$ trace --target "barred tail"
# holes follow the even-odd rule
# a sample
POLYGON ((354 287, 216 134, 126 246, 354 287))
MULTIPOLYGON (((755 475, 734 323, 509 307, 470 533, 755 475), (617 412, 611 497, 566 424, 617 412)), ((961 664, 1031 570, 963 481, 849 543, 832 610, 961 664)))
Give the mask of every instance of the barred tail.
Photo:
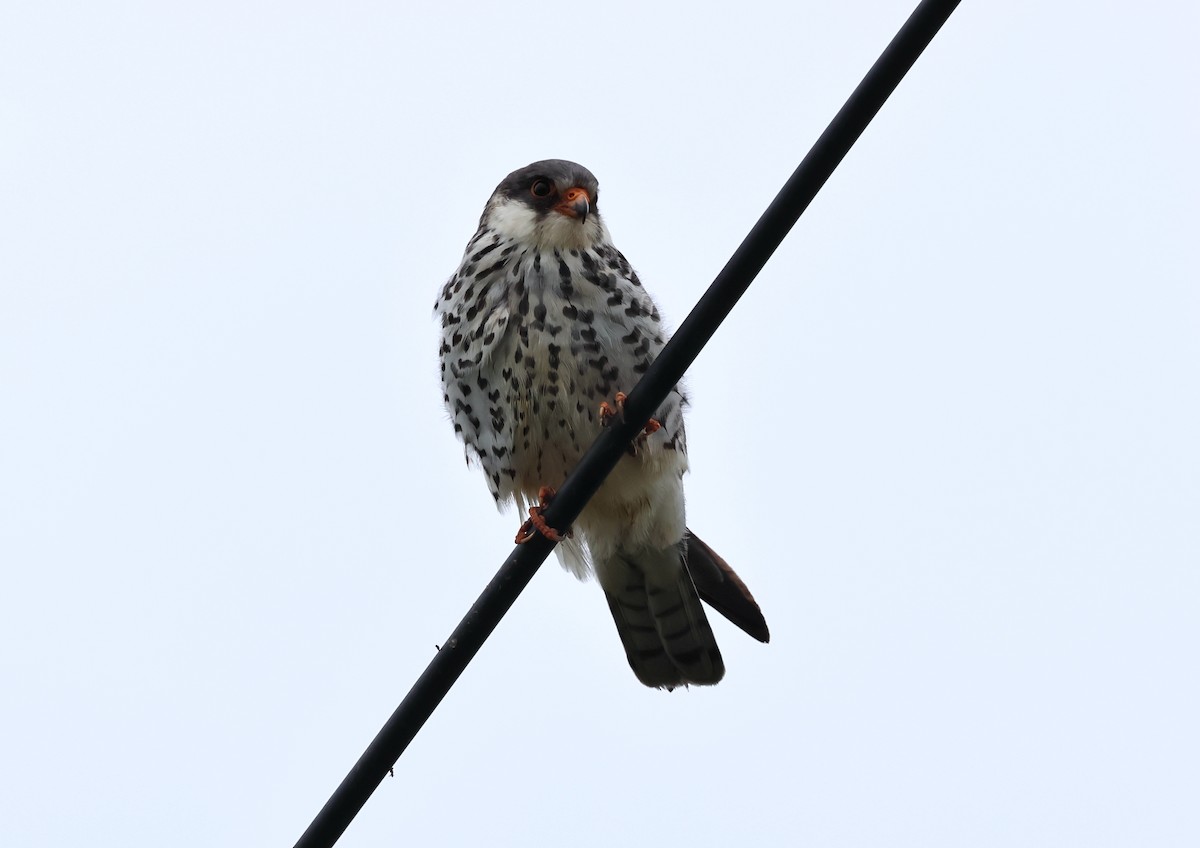
MULTIPOLYGON (((615 591, 606 591, 609 606, 630 665, 639 680, 647 686, 668 689, 687 684, 716 684, 724 675, 724 665, 697 591, 677 549, 673 548, 666 551, 638 552, 636 560, 622 556, 617 563, 608 563, 609 575, 621 568, 621 578, 615 591)), ((615 581, 605 581, 611 588, 615 581)))

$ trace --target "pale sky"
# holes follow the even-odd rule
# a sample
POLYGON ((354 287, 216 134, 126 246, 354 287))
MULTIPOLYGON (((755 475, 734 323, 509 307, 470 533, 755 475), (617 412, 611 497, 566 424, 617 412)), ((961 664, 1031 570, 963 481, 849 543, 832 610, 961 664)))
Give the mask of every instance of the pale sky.
MULTIPOLYGON (((509 171, 543 157, 573 158, 597 174, 609 230, 676 326, 915 5, 915 1, 700 4, 93 3, 12 2, 0 14, 0 845, 11 846, 290 846, 301 834, 510 550, 519 517, 496 512, 479 471, 466 468, 440 400, 433 298, 458 261, 492 187, 509 171)), ((746 578, 772 627, 765 646, 712 616, 729 672, 719 687, 667 693, 642 688, 628 668, 601 592, 548 562, 339 844, 346 845, 1174 846, 1200 843, 1200 390, 1198 14, 1193 3, 966 2, 911 72, 690 372, 688 522, 746 578)))

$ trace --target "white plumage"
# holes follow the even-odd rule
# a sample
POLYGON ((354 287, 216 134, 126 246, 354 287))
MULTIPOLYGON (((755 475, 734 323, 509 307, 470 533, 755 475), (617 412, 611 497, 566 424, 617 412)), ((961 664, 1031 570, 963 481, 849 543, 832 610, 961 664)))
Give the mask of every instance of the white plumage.
MULTIPOLYGON (((480 462, 497 503, 515 502, 520 510, 537 501, 540 487, 560 485, 601 430, 600 404, 632 388, 666 341, 658 312, 628 262, 613 245, 596 207, 599 187, 589 171, 573 163, 550 159, 512 173, 493 193, 455 276, 444 286, 434 309, 442 323, 441 355, 444 399, 470 459, 480 462)), ((578 518, 573 536, 559 545, 560 559, 581 578, 593 570, 606 594, 631 666, 646 685, 670 688, 683 683, 716 683, 725 671, 690 572, 682 477, 687 468, 682 392, 676 386, 654 416, 662 427, 638 440, 578 518)), ((704 571, 715 594, 732 590, 739 598, 714 600, 698 577, 704 598, 764 642, 767 625, 741 582, 716 554, 704 571)))

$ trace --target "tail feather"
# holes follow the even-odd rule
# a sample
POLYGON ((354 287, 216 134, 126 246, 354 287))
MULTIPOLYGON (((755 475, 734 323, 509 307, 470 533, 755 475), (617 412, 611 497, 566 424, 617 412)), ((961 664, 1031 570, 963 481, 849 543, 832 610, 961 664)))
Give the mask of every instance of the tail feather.
POLYGON ((724 676, 724 667, 720 652, 695 587, 685 568, 680 568, 675 583, 664 587, 647 584, 646 592, 650 611, 666 652, 681 674, 682 682, 701 684, 715 684, 724 676))
POLYGON ((646 602, 644 584, 628 587, 618 595, 608 594, 607 600, 630 666, 640 681, 647 686, 659 688, 670 688, 680 683, 678 670, 667 654, 646 602))
POLYGON ((685 684, 714 684, 723 677, 724 667, 718 647, 691 579, 681 562, 674 570, 674 581, 649 581, 642 567, 622 557, 624 568, 623 580, 615 592, 606 590, 608 602, 629 663, 639 680, 647 686, 670 689, 685 684))
POLYGON ((705 543, 689 531, 680 546, 662 550, 619 550, 595 564, 629 663, 639 680, 647 686, 668 689, 687 684, 716 684, 724 675, 724 663, 701 602, 706 602, 740 628, 763 643, 769 641, 769 630, 764 617, 748 588, 728 564, 705 543))

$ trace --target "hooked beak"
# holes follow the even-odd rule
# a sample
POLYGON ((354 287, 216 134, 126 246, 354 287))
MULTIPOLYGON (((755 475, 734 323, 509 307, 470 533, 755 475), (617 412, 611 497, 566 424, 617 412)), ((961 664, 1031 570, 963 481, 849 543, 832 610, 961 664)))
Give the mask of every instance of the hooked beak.
POLYGON ((585 222, 590 210, 590 196, 585 189, 578 187, 572 187, 564 193, 562 201, 554 207, 555 211, 572 218, 578 219, 581 223, 585 222))

